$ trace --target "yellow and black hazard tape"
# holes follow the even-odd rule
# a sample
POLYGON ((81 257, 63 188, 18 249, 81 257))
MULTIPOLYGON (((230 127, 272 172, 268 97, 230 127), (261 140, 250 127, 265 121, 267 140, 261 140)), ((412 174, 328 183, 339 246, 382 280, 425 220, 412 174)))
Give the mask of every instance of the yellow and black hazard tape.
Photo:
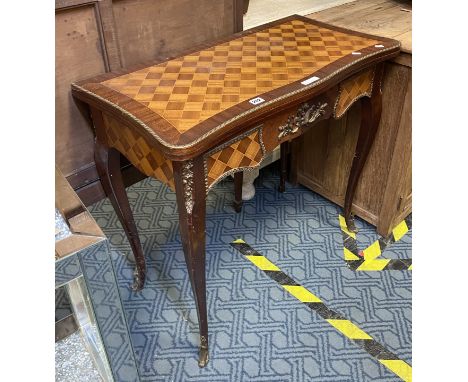
POLYGON ((412 227, 412 216, 410 215, 394 228, 388 238, 381 237, 368 247, 360 252, 357 246, 356 234, 348 229, 344 217, 340 215, 339 218, 340 227, 342 232, 344 248, 344 258, 351 270, 358 271, 371 271, 394 270, 412 270, 412 259, 388 259, 378 258, 383 252, 387 248, 392 244, 400 240, 412 227))
POLYGON ((388 350, 360 328, 340 314, 328 308, 320 299, 307 289, 300 285, 266 258, 241 239, 238 239, 230 244, 245 256, 249 260, 271 278, 282 286, 287 292, 310 308, 312 310, 316 312, 337 330, 353 341, 404 381, 412 381, 412 367, 393 353, 388 350))

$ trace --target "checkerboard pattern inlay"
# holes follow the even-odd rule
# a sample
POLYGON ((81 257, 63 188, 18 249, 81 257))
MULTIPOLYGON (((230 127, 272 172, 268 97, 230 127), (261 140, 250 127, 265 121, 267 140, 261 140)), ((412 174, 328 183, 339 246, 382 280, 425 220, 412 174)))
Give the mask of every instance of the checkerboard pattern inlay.
POLYGON ((172 162, 164 157, 162 153, 149 144, 145 138, 140 134, 136 133, 132 128, 122 124, 105 114, 103 114, 106 135, 109 147, 113 147, 123 154, 133 165, 146 175, 156 178, 169 186, 173 191, 175 190, 172 165, 172 162))
POLYGON ((356 51, 376 44, 378 41, 329 29, 308 23, 302 20, 291 20, 257 32, 172 60, 104 81, 102 84, 139 102, 166 119, 181 134, 218 113, 242 102, 302 79, 313 74, 325 66, 356 51))
POLYGON ((357 74, 351 77, 340 84, 340 95, 336 102, 335 113, 335 117, 337 118, 341 117, 354 102, 358 98, 364 95, 371 95, 373 81, 374 75, 374 68, 365 71, 357 74))
POLYGON ((238 141, 218 151, 211 155, 206 159, 207 177, 207 184, 209 188, 213 184, 225 174, 231 170, 238 168, 255 167, 259 165, 264 156, 264 152, 261 145, 259 131, 254 131, 253 133, 238 141))

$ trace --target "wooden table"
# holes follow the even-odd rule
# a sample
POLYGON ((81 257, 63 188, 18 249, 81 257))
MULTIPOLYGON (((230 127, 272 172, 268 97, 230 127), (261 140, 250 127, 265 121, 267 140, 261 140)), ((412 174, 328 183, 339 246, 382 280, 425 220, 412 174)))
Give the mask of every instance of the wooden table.
MULTIPOLYGON (((363 115, 355 156, 349 178, 344 213, 350 224, 350 209, 358 179, 370 148, 380 119, 383 62, 398 55, 400 45, 397 41, 345 30, 296 15, 237 34, 214 45, 200 47, 184 55, 159 64, 144 64, 132 69, 110 73, 73 84, 72 91, 75 98, 88 106, 96 132, 95 159, 102 183, 126 232, 136 259, 135 289, 143 288, 146 268, 140 242, 121 177, 119 164, 121 153, 142 172, 163 182, 176 192, 181 236, 186 261, 198 312, 200 339, 199 365, 203 367, 208 362, 208 331, 205 277, 205 225, 206 193, 218 182, 227 175, 258 167, 264 157, 278 146, 296 138, 318 121, 332 117, 339 119, 356 100, 363 98, 363 115)), ((238 201, 241 176, 236 175, 236 197, 238 201)))

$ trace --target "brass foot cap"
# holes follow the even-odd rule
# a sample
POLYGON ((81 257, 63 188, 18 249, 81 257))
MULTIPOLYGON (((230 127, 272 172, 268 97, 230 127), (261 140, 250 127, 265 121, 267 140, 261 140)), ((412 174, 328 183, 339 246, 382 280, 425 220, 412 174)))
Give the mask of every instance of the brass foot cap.
POLYGON ((208 349, 206 348, 200 348, 199 353, 199 359, 198 364, 200 368, 202 368, 206 366, 208 362, 209 358, 208 353, 208 349))
POLYGON ((348 231, 355 233, 358 233, 358 230, 355 224, 354 217, 352 216, 348 219, 344 219, 346 220, 346 224, 348 231))
POLYGON ((137 270, 135 270, 134 275, 134 282, 133 280, 132 290, 136 292, 137 291, 139 291, 143 289, 145 281, 145 277, 144 273, 142 276, 137 270))

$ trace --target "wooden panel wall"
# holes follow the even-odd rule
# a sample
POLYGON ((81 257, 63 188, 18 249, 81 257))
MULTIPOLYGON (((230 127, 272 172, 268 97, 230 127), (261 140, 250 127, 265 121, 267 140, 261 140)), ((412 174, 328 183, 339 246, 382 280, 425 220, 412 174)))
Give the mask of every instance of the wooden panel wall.
MULTIPOLYGON (((148 60, 161 60, 198 44, 229 35, 242 29, 242 0, 169 0, 56 0, 56 163, 83 201, 88 205, 103 197, 93 157, 94 134, 86 120, 86 114, 82 114, 70 95, 70 84, 74 81, 148 60)), ((128 185, 142 176, 133 168, 124 162, 124 167, 128 169, 124 175, 128 185)))
POLYGON ((233 31, 233 8, 232 3, 226 1, 196 0, 161 1, 147 0, 114 0, 113 8, 117 35, 121 50, 122 65, 127 66, 151 59, 159 59, 163 60, 184 48, 197 45, 224 35, 233 31), (172 20, 178 22, 161 22, 161 20, 172 20), (158 2, 158 6, 153 5, 158 2))
POLYGON ((93 154, 93 133, 88 124, 76 107, 70 93, 70 83, 78 79, 102 73, 109 70, 105 50, 105 45, 100 21, 99 21, 96 3, 88 3, 82 5, 61 10, 56 12, 56 82, 55 86, 56 108, 55 112, 56 120, 56 161, 64 174, 69 175, 82 171, 89 167, 93 154))

